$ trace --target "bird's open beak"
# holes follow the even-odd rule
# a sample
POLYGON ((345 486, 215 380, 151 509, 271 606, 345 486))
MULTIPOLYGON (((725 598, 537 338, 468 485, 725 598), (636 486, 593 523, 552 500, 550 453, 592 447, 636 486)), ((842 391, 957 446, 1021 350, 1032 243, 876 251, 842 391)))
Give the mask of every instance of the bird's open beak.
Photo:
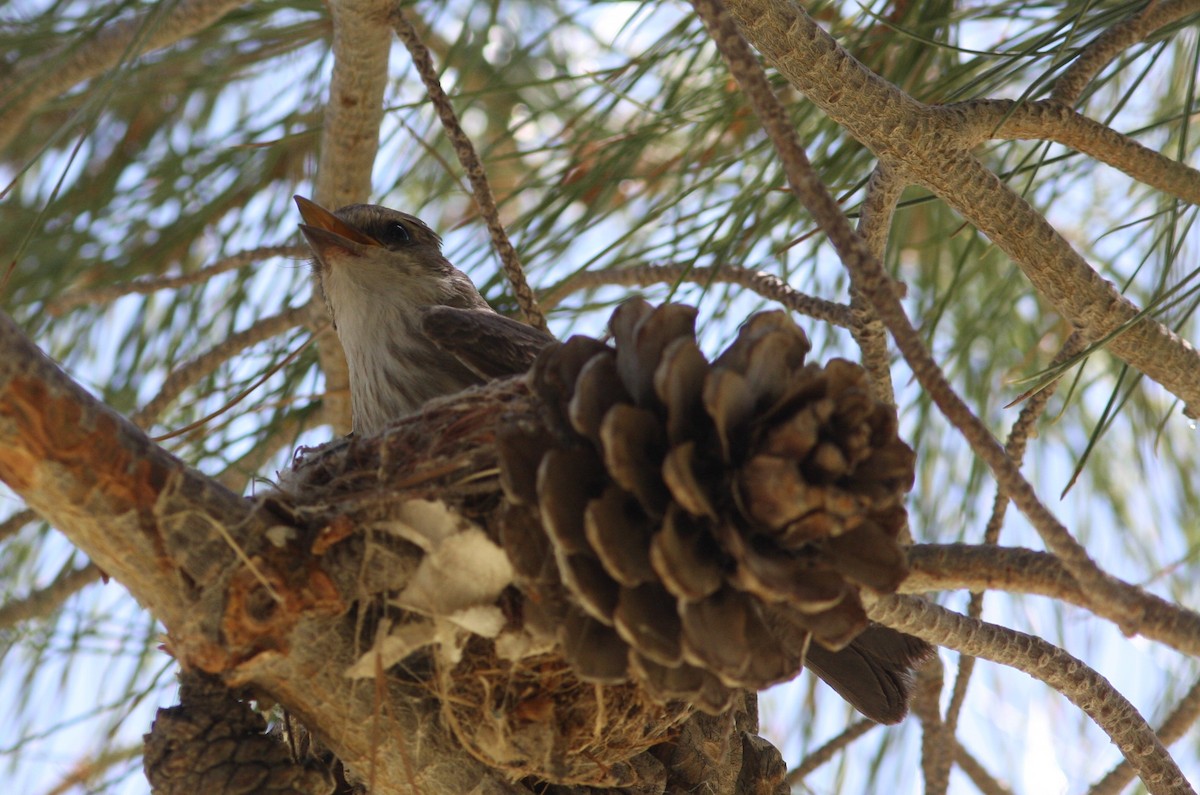
POLYGON ((319 205, 299 195, 293 197, 297 205, 304 222, 298 226, 317 257, 324 262, 328 262, 327 254, 335 250, 358 255, 367 247, 382 247, 381 243, 374 238, 342 220, 332 213, 319 205))

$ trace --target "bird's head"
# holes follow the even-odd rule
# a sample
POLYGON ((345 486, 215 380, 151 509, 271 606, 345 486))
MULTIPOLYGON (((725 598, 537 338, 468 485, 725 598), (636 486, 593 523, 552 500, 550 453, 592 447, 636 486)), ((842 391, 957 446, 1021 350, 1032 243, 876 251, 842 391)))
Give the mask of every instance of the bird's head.
POLYGON ((299 227, 315 255, 315 266, 331 312, 337 322, 338 316, 351 311, 368 311, 372 308, 413 309, 436 305, 446 305, 473 308, 486 305, 468 278, 441 255, 441 238, 416 216, 377 205, 359 204, 349 205, 332 212, 303 197, 294 196, 304 222, 299 227))

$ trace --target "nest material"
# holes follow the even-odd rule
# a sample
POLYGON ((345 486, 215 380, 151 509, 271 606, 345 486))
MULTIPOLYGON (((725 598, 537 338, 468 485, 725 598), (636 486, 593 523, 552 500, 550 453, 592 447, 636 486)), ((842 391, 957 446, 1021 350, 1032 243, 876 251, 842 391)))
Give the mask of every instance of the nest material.
POLYGON ((661 702, 684 698, 713 714, 727 708, 734 688, 762 688, 797 675, 810 638, 832 650, 843 648, 868 625, 858 589, 892 592, 908 572, 898 537, 907 517, 901 500, 914 479, 914 452, 898 437, 895 409, 871 398, 862 367, 837 358, 822 366, 804 363, 811 345, 784 312, 762 312, 746 321, 732 345, 710 364, 700 351, 694 336, 695 309, 671 303, 658 308, 636 299, 619 306, 610 322, 616 348, 580 336, 542 352, 531 375, 532 387, 547 409, 542 423, 502 423, 499 435, 501 478, 510 505, 503 542, 527 596, 555 614, 561 650, 584 680, 614 684, 634 679, 661 702), (569 595, 569 604, 550 608, 561 592, 569 595))

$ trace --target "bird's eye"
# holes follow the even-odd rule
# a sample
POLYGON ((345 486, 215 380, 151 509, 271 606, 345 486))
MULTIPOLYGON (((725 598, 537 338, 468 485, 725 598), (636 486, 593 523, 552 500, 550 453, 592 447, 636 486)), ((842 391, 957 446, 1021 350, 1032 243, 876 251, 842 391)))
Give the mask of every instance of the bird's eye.
POLYGON ((389 225, 386 229, 386 238, 382 241, 389 247, 393 247, 406 245, 412 242, 412 236, 408 228, 401 223, 396 222, 389 225))

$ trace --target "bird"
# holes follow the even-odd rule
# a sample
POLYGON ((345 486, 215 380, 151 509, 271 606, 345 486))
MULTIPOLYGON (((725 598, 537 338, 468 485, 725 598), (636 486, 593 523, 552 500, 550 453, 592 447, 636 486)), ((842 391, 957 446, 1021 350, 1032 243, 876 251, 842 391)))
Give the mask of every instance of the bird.
MULTIPOLYGON (((348 361, 354 436, 376 435, 390 422, 419 410, 426 402, 490 380, 526 373, 540 351, 556 341, 552 335, 495 312, 466 275, 443 256, 440 237, 416 216, 377 205, 352 204, 332 212, 303 197, 294 197, 304 222, 299 227, 314 254, 314 266, 330 314, 348 361)), ((896 723, 906 715, 914 668, 934 656, 934 648, 918 638, 873 624, 846 647, 833 652, 815 644, 809 647, 805 664, 865 716, 881 723, 896 723)))
POLYGON ((326 305, 348 361, 353 432, 356 437, 375 435, 390 422, 419 410, 428 401, 495 379, 526 372, 540 350, 555 341, 554 336, 495 312, 465 273, 453 266, 441 252, 441 238, 416 216, 378 205, 352 204, 331 212, 305 197, 294 197, 304 222, 299 227, 314 254, 314 266, 326 305))

